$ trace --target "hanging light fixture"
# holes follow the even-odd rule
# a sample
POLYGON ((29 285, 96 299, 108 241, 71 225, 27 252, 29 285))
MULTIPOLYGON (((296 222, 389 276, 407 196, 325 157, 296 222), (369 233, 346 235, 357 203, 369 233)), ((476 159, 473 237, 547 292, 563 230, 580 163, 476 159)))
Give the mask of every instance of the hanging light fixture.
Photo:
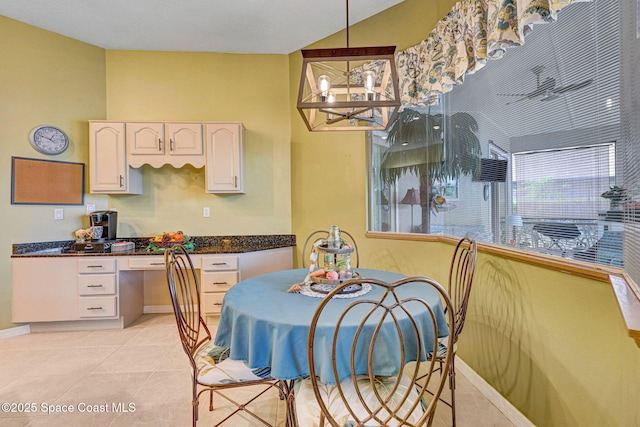
POLYGON ((307 126, 310 131, 385 130, 395 118, 400 106, 398 80, 394 55, 396 46, 368 47, 350 48, 349 43, 349 4, 346 0, 346 15, 347 19, 346 32, 347 48, 302 50, 303 60, 297 107, 307 126))

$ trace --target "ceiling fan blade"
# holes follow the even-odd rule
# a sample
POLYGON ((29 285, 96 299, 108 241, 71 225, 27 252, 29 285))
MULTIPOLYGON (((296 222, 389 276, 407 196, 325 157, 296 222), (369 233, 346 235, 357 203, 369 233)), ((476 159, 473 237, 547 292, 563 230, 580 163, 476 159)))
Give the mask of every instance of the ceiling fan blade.
POLYGON ((560 94, 559 94, 554 91, 554 92, 549 91, 539 100, 542 101, 550 101, 556 99, 560 97, 560 94))
POLYGON ((561 94, 570 91, 578 90, 583 88, 589 85, 593 82, 593 79, 589 79, 579 83, 570 84, 566 86, 558 88, 553 91, 554 93, 561 94))
POLYGON ((506 103, 506 105, 510 105, 514 103, 519 102, 530 99, 529 96, 525 95, 524 96, 514 101, 506 103))
POLYGON ((530 94, 525 94, 519 93, 521 94, 496 94, 496 96, 511 96, 522 97, 526 97, 530 94))

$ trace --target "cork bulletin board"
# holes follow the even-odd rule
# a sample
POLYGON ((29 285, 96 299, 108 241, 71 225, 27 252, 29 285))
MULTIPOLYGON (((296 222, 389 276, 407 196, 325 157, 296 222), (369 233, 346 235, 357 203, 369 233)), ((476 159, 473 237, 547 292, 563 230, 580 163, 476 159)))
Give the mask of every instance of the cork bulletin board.
POLYGON ((44 204, 67 205, 84 205, 84 163, 76 163, 12 157, 12 181, 11 204, 44 204))

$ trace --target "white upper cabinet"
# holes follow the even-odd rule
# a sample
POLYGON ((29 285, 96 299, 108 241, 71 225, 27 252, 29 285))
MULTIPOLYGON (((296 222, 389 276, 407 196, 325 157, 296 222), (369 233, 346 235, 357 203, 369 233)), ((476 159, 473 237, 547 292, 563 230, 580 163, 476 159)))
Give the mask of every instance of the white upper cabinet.
POLYGON ((118 122, 95 120, 89 122, 90 126, 90 193, 142 194, 142 181, 141 168, 145 163, 157 169, 167 164, 179 168, 189 164, 197 168, 205 167, 206 193, 245 193, 243 163, 243 125, 239 122, 222 123, 212 122, 118 122))
POLYGON ((206 147, 206 165, 205 169, 206 183, 206 192, 211 193, 245 193, 243 147, 243 128, 242 123, 205 123, 204 128, 206 147))
POLYGON ((166 164, 172 165, 177 168, 190 164, 197 168, 203 167, 205 163, 201 123, 159 122, 126 122, 126 136, 128 152, 128 161, 130 166, 137 168, 145 164, 158 168, 166 164))
POLYGON ((142 183, 140 170, 130 168, 127 162, 125 138, 125 127, 123 122, 111 122, 98 121, 89 123, 90 134, 89 143, 89 153, 90 193, 105 193, 142 194, 142 183))

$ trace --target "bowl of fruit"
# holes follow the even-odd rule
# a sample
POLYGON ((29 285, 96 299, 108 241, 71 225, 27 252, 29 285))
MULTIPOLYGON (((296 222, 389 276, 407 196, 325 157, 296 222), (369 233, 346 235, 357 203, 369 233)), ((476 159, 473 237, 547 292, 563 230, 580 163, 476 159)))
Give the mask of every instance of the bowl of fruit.
POLYGON ((146 249, 153 252, 161 252, 175 245, 182 245, 185 249, 189 251, 194 249, 194 245, 190 237, 186 235, 181 231, 174 232, 164 232, 149 239, 149 244, 146 249))

